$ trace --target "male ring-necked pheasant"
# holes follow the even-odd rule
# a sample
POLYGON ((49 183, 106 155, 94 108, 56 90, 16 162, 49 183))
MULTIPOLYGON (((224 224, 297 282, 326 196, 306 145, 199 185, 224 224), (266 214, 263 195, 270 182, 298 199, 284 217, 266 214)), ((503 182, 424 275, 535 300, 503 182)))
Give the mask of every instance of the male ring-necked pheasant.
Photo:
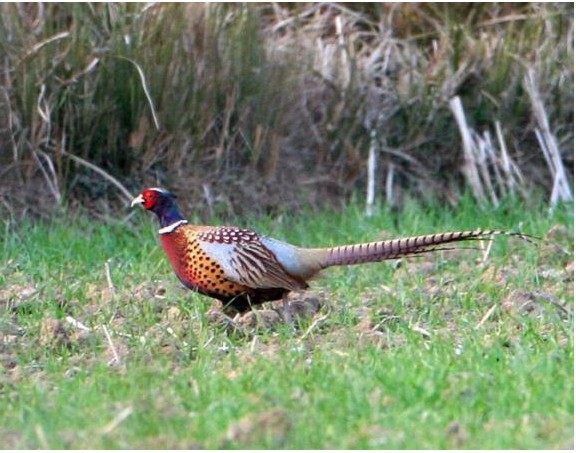
POLYGON ((445 245, 461 241, 489 238, 494 235, 515 235, 525 238, 522 234, 496 230, 484 230, 449 232, 390 240, 325 248, 302 248, 259 234, 251 230, 227 226, 203 226, 190 224, 181 215, 175 201, 175 196, 166 190, 158 188, 148 188, 133 200, 131 205, 140 204, 157 215, 160 223, 159 235, 162 245, 178 278, 188 288, 221 301, 225 307, 241 312, 268 301, 283 299, 290 291, 308 288, 308 282, 323 269, 328 267, 381 261, 446 249, 445 245))

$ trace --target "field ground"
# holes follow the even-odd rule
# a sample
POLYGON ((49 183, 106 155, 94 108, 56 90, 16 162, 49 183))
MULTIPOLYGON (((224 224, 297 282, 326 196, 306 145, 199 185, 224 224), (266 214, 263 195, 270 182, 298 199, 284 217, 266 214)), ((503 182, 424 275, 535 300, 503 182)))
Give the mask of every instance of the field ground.
POLYGON ((130 224, 98 224, 79 217, 46 225, 4 225, 0 279, 0 436, 3 448, 399 448, 548 449, 573 447, 573 240, 573 216, 570 207, 546 216, 546 210, 512 204, 484 211, 470 203, 456 211, 424 209, 410 203, 398 216, 384 209, 368 219, 355 206, 342 213, 243 221, 243 225, 297 244, 316 246, 477 227, 519 229, 543 239, 536 246, 516 238, 497 238, 489 250, 462 250, 399 261, 329 270, 309 294, 296 298, 317 301, 319 309, 294 327, 282 322, 266 329, 267 312, 243 320, 243 327, 233 331, 212 319, 210 300, 180 288, 156 242, 154 220, 139 212, 130 224))

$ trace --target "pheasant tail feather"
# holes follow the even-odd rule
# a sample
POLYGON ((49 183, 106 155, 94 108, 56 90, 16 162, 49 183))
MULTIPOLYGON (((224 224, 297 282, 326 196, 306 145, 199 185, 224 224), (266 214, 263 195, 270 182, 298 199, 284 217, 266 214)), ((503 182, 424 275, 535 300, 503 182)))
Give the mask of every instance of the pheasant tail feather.
POLYGON ((462 241, 488 239, 495 235, 513 235, 529 240, 525 235, 498 230, 476 230, 469 231, 448 232, 383 241, 341 246, 325 249, 326 253, 322 267, 326 267, 342 265, 351 265, 370 262, 377 262, 446 249, 444 245, 462 241))

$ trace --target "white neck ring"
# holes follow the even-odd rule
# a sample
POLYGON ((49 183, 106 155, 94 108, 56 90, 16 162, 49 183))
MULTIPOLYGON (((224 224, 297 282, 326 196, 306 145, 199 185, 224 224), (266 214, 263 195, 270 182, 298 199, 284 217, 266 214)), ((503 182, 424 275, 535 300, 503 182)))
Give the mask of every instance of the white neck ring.
POLYGON ((158 231, 160 235, 172 233, 174 231, 180 226, 189 223, 185 220, 180 220, 178 221, 173 223, 169 225, 159 229, 158 231))

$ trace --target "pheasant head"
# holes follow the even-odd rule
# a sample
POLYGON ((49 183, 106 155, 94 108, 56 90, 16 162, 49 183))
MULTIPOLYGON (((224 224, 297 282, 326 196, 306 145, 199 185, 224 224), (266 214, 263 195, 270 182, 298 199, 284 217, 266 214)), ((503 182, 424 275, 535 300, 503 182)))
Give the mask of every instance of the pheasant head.
POLYGON ((181 224, 185 222, 185 220, 181 214, 175 202, 176 196, 167 190, 159 188, 147 188, 142 193, 132 200, 131 205, 133 207, 138 204, 140 204, 146 209, 153 212, 158 217, 160 225, 163 228, 169 227, 176 224, 181 224))

